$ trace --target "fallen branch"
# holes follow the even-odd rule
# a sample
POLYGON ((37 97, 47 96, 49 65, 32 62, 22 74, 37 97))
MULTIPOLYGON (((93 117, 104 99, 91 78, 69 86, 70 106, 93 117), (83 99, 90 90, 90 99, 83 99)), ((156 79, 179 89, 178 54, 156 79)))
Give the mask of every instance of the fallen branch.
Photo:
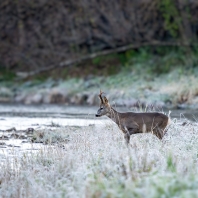
POLYGON ((107 50, 102 51, 86 55, 83 56, 76 59, 67 60, 59 63, 58 65, 53 65, 39 69, 35 71, 32 71, 28 73, 24 72, 18 72, 17 74, 20 78, 24 79, 41 73, 55 69, 73 65, 76 64, 78 64, 84 61, 88 60, 101 56, 107 55, 109 54, 123 52, 128 50, 133 49, 139 48, 145 46, 184 46, 186 45, 179 42, 163 42, 153 41, 153 42, 137 44, 131 44, 113 49, 107 50))

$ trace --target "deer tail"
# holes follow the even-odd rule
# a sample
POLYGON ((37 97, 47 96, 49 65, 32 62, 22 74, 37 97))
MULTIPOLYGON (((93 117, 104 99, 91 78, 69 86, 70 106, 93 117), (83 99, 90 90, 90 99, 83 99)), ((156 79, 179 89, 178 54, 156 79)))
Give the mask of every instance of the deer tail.
POLYGON ((169 109, 168 118, 167 126, 171 124, 171 116, 170 118, 171 111, 169 109))

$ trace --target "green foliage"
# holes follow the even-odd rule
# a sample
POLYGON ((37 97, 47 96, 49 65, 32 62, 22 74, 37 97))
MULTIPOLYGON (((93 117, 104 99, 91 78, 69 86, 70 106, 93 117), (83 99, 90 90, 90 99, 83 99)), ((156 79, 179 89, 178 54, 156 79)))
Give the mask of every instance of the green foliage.
POLYGON ((123 66, 127 67, 130 65, 128 64, 132 57, 133 58, 135 55, 136 57, 136 51, 132 49, 133 50, 127 50, 126 52, 120 53, 118 55, 120 61, 123 66))
POLYGON ((113 75, 119 73, 121 70, 126 73, 130 72, 131 70, 143 75, 144 74, 157 75, 169 73, 172 69, 176 68, 181 68, 182 75, 186 71, 192 72, 192 69, 198 65, 198 48, 195 44, 189 51, 189 47, 173 46, 149 46, 141 47, 137 49, 133 49, 120 53, 111 54, 106 56, 102 56, 92 59, 92 65, 86 66, 86 73, 90 73, 96 75, 113 75))
POLYGON ((97 57, 92 59, 92 63, 96 65, 100 64, 102 60, 102 57, 97 57))
POLYGON ((118 70, 118 66, 119 66, 121 62, 120 63, 120 58, 118 54, 117 53, 113 53, 108 55, 102 56, 100 56, 92 59, 92 64, 94 64, 90 67, 93 67, 89 70, 93 72, 92 73, 96 75, 98 74, 98 70, 103 70, 103 74, 106 75, 113 75, 117 73, 119 69, 118 70))
POLYGON ((13 80, 16 76, 15 76, 14 72, 11 71, 5 68, 0 66, 0 81, 9 81, 13 80))
POLYGON ((172 37, 177 38, 179 33, 179 27, 181 24, 181 18, 179 14, 179 12, 175 4, 175 1, 171 0, 163 0, 159 1, 159 7, 165 21, 165 29, 168 30, 172 37))
MULTIPOLYGON (((193 68, 197 66, 198 64, 198 48, 197 46, 193 46, 190 52, 186 47, 182 47, 172 46, 174 47, 166 46, 146 46, 148 47, 143 47, 133 51, 133 53, 130 52, 131 56, 131 57, 127 59, 127 67, 130 68, 139 73, 145 74, 145 73, 153 75, 157 75, 169 73, 172 69, 179 68, 181 68, 181 72, 187 71, 192 72, 193 68), (187 51, 189 52, 187 57, 187 51)), ((126 63, 125 65, 122 67, 126 67, 126 63)))
POLYGON ((167 169, 172 172, 176 172, 175 162, 174 164, 173 160, 173 156, 170 154, 167 158, 167 169))

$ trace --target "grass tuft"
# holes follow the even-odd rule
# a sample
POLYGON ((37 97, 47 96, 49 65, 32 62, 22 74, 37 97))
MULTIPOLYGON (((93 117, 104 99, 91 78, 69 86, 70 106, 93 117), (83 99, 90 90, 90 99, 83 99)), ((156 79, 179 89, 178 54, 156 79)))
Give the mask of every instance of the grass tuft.
POLYGON ((73 127, 68 128, 62 127, 55 128, 54 131, 42 131, 41 139, 50 139, 58 144, 50 144, 36 152, 30 151, 18 156, 11 158, 4 156, 5 160, 0 165, 1 170, 0 175, 0 193, 2 197, 89 197, 173 197, 196 197, 197 193, 198 177, 198 124, 189 122, 185 124, 180 120, 175 119, 172 123, 162 142, 151 134, 139 134, 131 136, 130 147, 127 148, 123 139, 123 135, 116 125, 107 123, 98 125, 77 128, 73 127), (70 141, 64 142, 64 137, 69 137, 70 141), (65 147, 60 147, 58 143, 61 143, 65 147), (60 139, 55 136, 59 135, 60 139))

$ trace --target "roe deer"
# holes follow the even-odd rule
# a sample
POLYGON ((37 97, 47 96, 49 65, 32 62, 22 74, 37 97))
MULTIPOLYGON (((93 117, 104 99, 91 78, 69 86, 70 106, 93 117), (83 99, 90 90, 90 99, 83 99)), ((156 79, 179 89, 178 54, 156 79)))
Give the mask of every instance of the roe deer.
POLYGON ((98 117, 105 115, 115 122, 122 131, 124 133, 124 137, 127 144, 129 143, 130 139, 130 135, 138 133, 152 132, 154 134, 160 139, 162 139, 165 133, 164 129, 165 129, 168 124, 169 120, 169 118, 165 115, 161 113, 155 112, 138 113, 130 112, 122 113, 118 112, 110 106, 109 102, 105 96, 102 96, 103 92, 100 91, 99 97, 101 102, 100 107, 95 116, 98 117))

